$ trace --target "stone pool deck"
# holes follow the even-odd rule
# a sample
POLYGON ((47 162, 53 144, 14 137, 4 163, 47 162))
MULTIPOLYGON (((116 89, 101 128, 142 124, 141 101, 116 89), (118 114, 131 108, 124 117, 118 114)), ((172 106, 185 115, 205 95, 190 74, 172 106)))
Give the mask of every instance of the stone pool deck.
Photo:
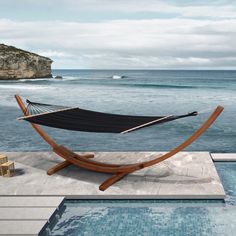
MULTIPOLYGON (((8 152, 7 155, 10 160, 15 162, 16 172, 16 176, 9 178, 0 178, 0 196, 62 196, 71 199, 142 199, 222 199, 226 196, 210 154, 207 152, 182 152, 167 160, 154 166, 132 173, 103 192, 98 189, 99 185, 112 175, 94 172, 72 166, 68 167, 51 176, 46 175, 46 170, 63 160, 52 153, 46 152, 8 152)), ((104 152, 95 153, 95 160, 111 163, 130 163, 139 162, 152 159, 156 155, 161 155, 161 153, 149 152, 114 152, 112 153, 104 152)))
MULTIPOLYGON (((99 191, 98 186, 110 175, 88 171, 72 166, 65 169, 52 176, 46 175, 46 170, 62 160, 55 155, 48 152, 8 152, 7 155, 10 160, 15 162, 16 172, 16 176, 9 178, 0 177, 0 234, 5 236, 9 235, 14 236, 25 235, 40 235, 48 225, 60 211, 58 211, 63 204, 62 203, 65 198, 94 199, 103 199, 107 198, 118 199, 191 199, 222 199, 226 196, 224 190, 212 160, 217 161, 236 161, 236 154, 210 154, 206 152, 183 152, 157 165, 129 175, 122 180, 112 186, 104 192, 99 191)), ((138 161, 148 160, 161 153, 148 152, 138 153, 127 152, 129 153, 95 153, 97 160, 115 163, 130 163, 138 161)))

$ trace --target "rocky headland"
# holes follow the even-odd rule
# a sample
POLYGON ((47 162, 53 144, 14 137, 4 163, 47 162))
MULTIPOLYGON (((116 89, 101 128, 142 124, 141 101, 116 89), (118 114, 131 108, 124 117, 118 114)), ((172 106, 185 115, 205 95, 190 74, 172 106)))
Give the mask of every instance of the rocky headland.
POLYGON ((2 44, 0 44, 0 80, 23 79, 46 78, 51 78, 52 76, 51 69, 51 65, 53 61, 49 58, 45 57, 20 49, 2 44))

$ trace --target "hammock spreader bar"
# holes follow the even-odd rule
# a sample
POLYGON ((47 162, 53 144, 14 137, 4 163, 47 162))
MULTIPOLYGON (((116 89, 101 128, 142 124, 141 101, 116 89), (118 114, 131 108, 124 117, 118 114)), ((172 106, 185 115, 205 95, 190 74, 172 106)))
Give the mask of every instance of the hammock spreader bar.
POLYGON ((142 128, 156 124, 159 124, 182 118, 186 117, 195 116, 198 114, 196 111, 184 115, 174 116, 176 115, 160 116, 135 116, 115 114, 105 113, 88 110, 77 108, 73 108, 62 106, 52 105, 48 104, 34 103, 27 100, 28 104, 27 111, 30 115, 20 118, 29 122, 36 124, 57 128, 76 131, 92 132, 103 133, 127 133, 142 128))

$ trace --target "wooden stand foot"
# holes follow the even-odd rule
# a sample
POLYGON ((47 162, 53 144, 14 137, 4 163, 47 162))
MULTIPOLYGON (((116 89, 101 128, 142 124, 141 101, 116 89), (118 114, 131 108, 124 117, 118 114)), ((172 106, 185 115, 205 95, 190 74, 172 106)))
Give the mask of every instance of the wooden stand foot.
POLYGON ((50 175, 51 175, 64 168, 70 165, 71 165, 71 163, 67 161, 64 161, 60 163, 52 167, 53 168, 48 169, 47 174, 50 175))
POLYGON ((119 173, 112 176, 112 177, 108 179, 99 186, 99 189, 102 191, 104 191, 113 184, 120 180, 121 179, 126 175, 129 173, 119 173))

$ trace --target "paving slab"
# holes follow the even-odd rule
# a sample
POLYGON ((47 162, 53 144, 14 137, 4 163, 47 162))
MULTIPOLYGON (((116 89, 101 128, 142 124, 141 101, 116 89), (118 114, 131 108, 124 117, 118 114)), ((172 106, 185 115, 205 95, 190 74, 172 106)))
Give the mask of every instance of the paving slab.
POLYGON ((211 156, 214 161, 227 162, 235 162, 236 160, 236 153, 211 153, 211 156))
MULTIPOLYGON (((46 175, 46 170, 63 160, 54 154, 47 152, 12 152, 7 153, 9 160, 15 161, 16 171, 16 176, 9 178, 1 178, 0 185, 0 195, 4 196, 9 195, 13 196, 16 195, 64 196, 68 198, 104 199, 109 198, 116 199, 164 199, 224 199, 225 193, 211 157, 208 152, 182 152, 167 160, 154 166, 132 173, 113 185, 104 192, 98 190, 98 186, 112 175, 109 174, 94 172, 72 166, 66 168, 51 176, 46 175)), ((100 152, 95 154, 94 160, 110 163, 121 164, 125 164, 146 161, 163 154, 159 152, 100 152)))
POLYGON ((0 220, 48 220, 56 210, 55 208, 19 208, 9 208, 3 207, 5 208, 0 208, 0 220))
POLYGON ((6 208, 13 207, 24 207, 22 208, 31 207, 35 207, 33 208, 39 207, 48 208, 46 207, 52 208, 56 208, 63 202, 64 198, 65 197, 48 197, 42 196, 38 197, 36 196, 32 197, 28 196, 23 197, 17 196, 16 197, 12 196, 11 197, 7 196, 4 196, 0 197, 0 208, 8 207, 6 208))
POLYGON ((12 221, 7 220, 4 220, 0 221, 0 235, 5 236, 9 236, 7 235, 13 236, 17 236, 21 235, 28 236, 38 236, 41 230, 47 222, 46 220, 29 221, 29 220, 22 221, 10 220, 12 221))

